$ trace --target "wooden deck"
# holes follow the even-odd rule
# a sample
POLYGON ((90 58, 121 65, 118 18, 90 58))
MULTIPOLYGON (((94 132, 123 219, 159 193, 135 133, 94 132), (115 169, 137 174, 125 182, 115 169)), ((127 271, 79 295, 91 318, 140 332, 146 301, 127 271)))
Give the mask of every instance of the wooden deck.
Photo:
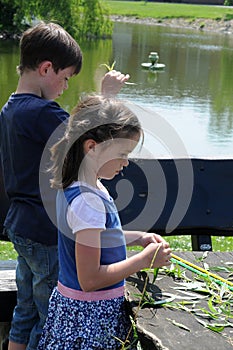
MULTIPOLYGON (((126 285, 126 289, 133 314, 137 314, 136 318, 139 335, 141 339, 143 350, 180 350, 184 349, 193 350, 211 350, 216 349, 233 350, 233 291, 229 292, 232 296, 229 314, 230 318, 226 321, 226 318, 218 319, 219 315, 215 315, 216 318, 211 320, 210 315, 214 316, 214 307, 216 310, 221 306, 211 303, 211 296, 205 293, 200 293, 192 291, 185 291, 192 294, 185 294, 173 287, 180 287, 183 280, 168 275, 161 269, 157 277, 156 281, 152 284, 153 276, 150 272, 146 290, 149 297, 157 301, 171 298, 168 293, 178 296, 171 302, 174 303, 183 301, 185 311, 180 309, 173 309, 166 304, 160 305, 152 305, 151 303, 143 307, 138 308, 138 301, 142 293, 145 283, 146 273, 142 272, 131 276, 127 279, 126 285), (207 328, 196 319, 203 321, 207 324, 228 324, 222 332, 217 333, 207 328), (185 302, 191 303, 186 305, 185 302)), ((16 302, 15 261, 0 261, 0 322, 9 322, 12 314, 13 308, 16 302)), ((203 257, 203 252, 178 252, 177 255, 197 265, 206 267, 204 263, 211 267, 217 266, 233 268, 233 253, 228 253, 208 252, 207 257, 201 262, 196 261, 203 257)), ((193 272, 181 268, 181 272, 194 281, 196 276, 193 272)), ((229 273, 225 271, 213 272, 225 278, 229 278, 229 273)), ((128 255, 135 254, 137 252, 128 252, 128 255)))
POLYGON ((0 261, 0 350, 4 350, 7 349, 7 344, 6 339, 7 341, 8 334, 10 327, 10 323, 12 316, 14 307, 16 304, 16 291, 15 274, 15 270, 16 262, 11 260, 7 261, 0 261))
MULTIPOLYGON (((143 273, 136 274, 127 279, 127 288, 129 295, 130 304, 134 314, 137 313, 137 324, 139 332, 142 336, 143 350, 180 350, 184 349, 193 350, 211 350, 216 349, 233 350, 233 291, 229 292, 231 296, 230 318, 227 321, 223 316, 221 320, 217 314, 217 310, 221 305, 212 304, 211 294, 193 292, 185 290, 190 294, 185 294, 177 289, 173 289, 181 286, 182 280, 166 274, 161 271, 152 285, 153 275, 149 273, 149 281, 146 289, 148 296, 157 301, 171 298, 170 294, 178 296, 171 302, 174 304, 183 300, 184 309, 188 311, 168 307, 169 303, 161 305, 154 305, 150 304, 138 310, 138 295, 141 295, 145 284, 146 275, 143 273), (205 322, 205 324, 228 324, 223 331, 218 333, 207 328, 201 322, 205 322), (214 311, 213 306, 216 310, 215 319, 211 319, 210 314, 214 317, 214 311), (189 301, 190 305, 184 304, 189 301)), ((211 267, 217 266, 233 268, 233 253, 228 253, 208 252, 207 258, 204 259, 202 263, 198 263, 197 259, 203 257, 203 252, 185 252, 176 254, 198 266, 203 266, 203 262, 211 267)), ((197 275, 181 267, 181 271, 185 270, 185 275, 193 281, 197 275)), ((224 272, 213 272, 225 278, 228 278, 228 273, 224 272)))
POLYGON ((7 261, 0 261, 0 316, 0 322, 8 322, 11 320, 12 316, 13 309, 16 303, 16 291, 15 274, 15 270, 16 262, 11 260, 7 261))
POLYGON ((16 291, 15 277, 15 273, 16 261, 12 260, 9 260, 5 261, 0 261, 0 291, 1 293, 7 291, 16 291))

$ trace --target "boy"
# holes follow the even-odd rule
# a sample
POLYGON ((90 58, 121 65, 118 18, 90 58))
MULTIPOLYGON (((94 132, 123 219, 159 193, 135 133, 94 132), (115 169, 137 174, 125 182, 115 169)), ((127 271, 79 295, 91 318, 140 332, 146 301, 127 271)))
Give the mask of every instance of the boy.
MULTIPOLYGON (((5 185, 6 190, 10 200, 10 207, 4 225, 9 238, 12 242, 18 254, 16 273, 17 292, 17 304, 15 308, 9 338, 9 350, 36 350, 41 333, 47 314, 48 301, 52 290, 57 282, 58 267, 57 258, 57 228, 50 220, 43 206, 41 198, 39 182, 39 170, 41 157, 47 142, 54 130, 65 121, 69 116, 54 100, 62 94, 64 90, 68 88, 68 80, 73 76, 79 73, 82 65, 82 53, 78 44, 63 28, 54 23, 46 23, 42 22, 24 33, 20 42, 20 63, 18 70, 20 76, 16 92, 12 94, 0 114, 0 147, 5 185)), ((102 81, 102 93, 116 94, 129 76, 113 71, 106 74, 102 81)), ((54 204, 55 193, 49 189, 49 179, 47 179, 47 188, 42 190, 48 193, 48 203, 54 204)))

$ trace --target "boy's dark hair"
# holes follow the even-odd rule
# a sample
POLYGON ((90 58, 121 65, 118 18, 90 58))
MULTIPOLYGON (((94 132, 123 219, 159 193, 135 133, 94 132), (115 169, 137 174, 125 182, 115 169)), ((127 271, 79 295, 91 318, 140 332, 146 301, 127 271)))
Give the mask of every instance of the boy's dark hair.
POLYGON ((73 66, 75 69, 74 74, 78 74, 81 69, 82 63, 82 53, 78 44, 71 35, 67 32, 58 24, 50 22, 51 23, 40 22, 40 23, 24 32, 20 41, 20 65, 16 68, 21 76, 26 69, 35 70, 42 61, 51 61, 53 65, 53 70, 57 73, 59 69, 63 69, 73 66))

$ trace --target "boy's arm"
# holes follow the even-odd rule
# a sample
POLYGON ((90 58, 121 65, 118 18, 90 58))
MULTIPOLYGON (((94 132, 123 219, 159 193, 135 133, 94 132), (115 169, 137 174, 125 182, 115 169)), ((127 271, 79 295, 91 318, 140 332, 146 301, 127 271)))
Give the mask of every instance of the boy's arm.
POLYGON ((125 82, 130 78, 129 74, 126 74, 126 75, 120 72, 115 70, 110 70, 112 71, 107 72, 104 76, 101 83, 101 92, 104 96, 109 97, 113 97, 118 94, 125 82))

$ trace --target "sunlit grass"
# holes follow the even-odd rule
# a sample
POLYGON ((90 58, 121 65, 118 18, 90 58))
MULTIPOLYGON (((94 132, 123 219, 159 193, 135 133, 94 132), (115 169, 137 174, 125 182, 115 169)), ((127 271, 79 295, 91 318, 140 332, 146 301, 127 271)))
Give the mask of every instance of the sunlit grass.
POLYGON ((188 251, 192 250, 191 241, 191 236, 189 235, 185 235, 181 236, 169 236, 164 237, 169 243, 172 249, 172 250, 181 251, 188 251))
POLYGON ((1 241, 0 242, 0 260, 7 260, 11 259, 15 260, 17 256, 17 254, 11 242, 1 241))
POLYGON ((203 18, 217 20, 226 18, 228 19, 233 18, 233 8, 222 6, 197 5, 192 4, 170 3, 160 3, 141 1, 113 1, 108 0, 104 2, 108 7, 110 14, 114 15, 135 16, 139 18, 144 18, 146 17, 163 19, 168 18, 183 18, 192 19, 203 18))
MULTIPOLYGON (((178 235, 176 236, 168 236, 164 237, 169 243, 173 251, 192 251, 191 235, 178 235)), ((223 252, 229 252, 233 251, 233 237, 216 236, 212 236, 212 247, 214 252, 218 251, 223 252)), ((135 247, 132 249, 140 249, 139 247, 135 247)))
MULTIPOLYGON (((164 237, 169 243, 173 251, 192 251, 191 235, 178 235, 176 236, 168 236, 164 237)), ((217 236, 213 236, 212 239, 212 248, 214 252, 220 251, 221 252, 232 252, 233 250, 233 237, 217 236)), ((138 247, 133 247, 132 250, 139 250, 142 248, 138 247)))
POLYGON ((233 250, 233 237, 229 237, 217 236, 216 237, 212 237, 213 251, 227 251, 232 252, 233 250))
MULTIPOLYGON (((186 251, 191 251, 192 249, 191 240, 191 236, 185 236, 187 235, 182 236, 181 235, 177 236, 174 236, 166 237, 166 239, 169 243, 173 250, 186 251)), ((212 236, 212 247, 213 251, 222 251, 220 252, 229 251, 233 251, 233 237, 217 236, 212 236)))
MULTIPOLYGON (((190 251, 192 250, 191 241, 191 236, 187 235, 181 235, 177 236, 166 236, 165 238, 169 243, 173 251, 190 251)), ((212 241, 213 251, 228 252, 226 251, 230 252, 233 251, 233 237, 216 236, 212 236, 212 241)), ((16 259, 17 255, 15 251, 11 242, 0 241, 0 260, 3 260, 16 259)), ((131 249, 141 249, 138 247, 134 247, 131 249)))

